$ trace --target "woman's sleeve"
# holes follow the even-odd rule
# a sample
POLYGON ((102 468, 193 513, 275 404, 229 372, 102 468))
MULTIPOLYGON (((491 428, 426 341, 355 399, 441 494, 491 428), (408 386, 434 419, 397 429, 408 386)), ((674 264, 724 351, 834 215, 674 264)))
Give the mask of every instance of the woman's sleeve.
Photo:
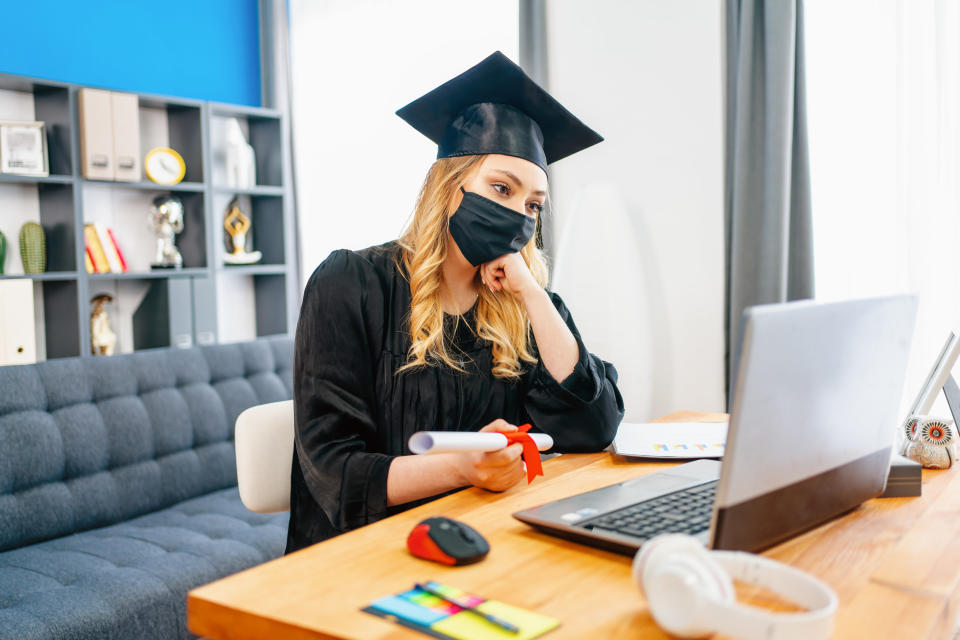
POLYGON ((562 381, 556 381, 539 359, 528 375, 528 388, 524 404, 535 428, 553 436, 556 450, 572 452, 600 451, 611 443, 624 414, 623 400, 617 387, 618 373, 613 365, 588 352, 569 312, 558 293, 548 292, 555 307, 575 338, 579 352, 578 360, 572 373, 562 381))
POLYGON ((306 286, 295 338, 294 391, 296 451, 310 493, 335 527, 344 532, 384 517, 387 509, 386 485, 391 456, 367 451, 369 444, 375 441, 376 427, 374 419, 374 366, 379 344, 370 334, 369 326, 383 326, 376 319, 384 314, 382 288, 371 265, 361 257, 347 250, 340 250, 332 253, 316 270, 306 286))

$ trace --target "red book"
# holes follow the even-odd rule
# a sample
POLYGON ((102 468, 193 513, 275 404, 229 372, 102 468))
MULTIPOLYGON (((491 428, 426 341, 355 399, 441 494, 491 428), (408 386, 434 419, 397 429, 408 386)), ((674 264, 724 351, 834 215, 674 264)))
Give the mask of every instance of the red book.
POLYGON ((121 265, 122 272, 128 272, 128 266, 126 262, 123 254, 119 246, 111 229, 107 228, 107 233, 115 251, 121 265))

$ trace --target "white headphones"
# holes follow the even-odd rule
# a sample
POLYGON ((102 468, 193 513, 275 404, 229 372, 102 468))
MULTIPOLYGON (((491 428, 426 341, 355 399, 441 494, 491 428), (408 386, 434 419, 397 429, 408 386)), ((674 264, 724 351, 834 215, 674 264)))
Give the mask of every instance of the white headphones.
POLYGON ((667 632, 685 638, 697 638, 717 632, 745 640, 818 640, 830 638, 838 602, 835 592, 823 582, 793 567, 750 553, 729 551, 709 551, 693 537, 680 534, 664 534, 649 540, 636 554, 633 564, 633 578, 638 583, 656 623, 667 632), (738 604, 733 583, 734 578, 778 593, 809 610, 797 613, 778 613, 738 604))

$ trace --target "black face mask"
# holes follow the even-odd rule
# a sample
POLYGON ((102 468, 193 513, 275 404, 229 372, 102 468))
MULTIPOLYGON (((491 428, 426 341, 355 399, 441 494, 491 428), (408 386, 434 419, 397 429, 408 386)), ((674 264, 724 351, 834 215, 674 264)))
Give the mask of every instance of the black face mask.
POLYGON ((461 185, 463 197, 458 209, 450 218, 449 225, 450 232, 465 258, 475 267, 500 256, 518 251, 530 241, 535 231, 535 218, 517 212, 494 201, 472 192, 466 192, 461 185))

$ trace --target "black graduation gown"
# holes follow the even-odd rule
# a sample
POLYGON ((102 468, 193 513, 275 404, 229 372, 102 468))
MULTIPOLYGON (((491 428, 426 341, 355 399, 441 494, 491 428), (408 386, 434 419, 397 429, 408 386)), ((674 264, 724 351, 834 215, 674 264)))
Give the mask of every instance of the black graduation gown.
POLYGON ((405 325, 411 302, 409 285, 393 260, 399 249, 396 240, 358 251, 336 250, 316 268, 305 289, 295 340, 294 393, 296 440, 292 470, 291 501, 287 553, 436 498, 388 507, 386 487, 389 466, 393 457, 410 453, 406 443, 413 432, 424 430, 476 431, 499 417, 518 425, 530 422, 534 429, 552 435, 557 452, 590 452, 602 450, 611 443, 624 412, 615 366, 587 352, 562 298, 551 292, 550 298, 578 342, 579 359, 572 374, 558 384, 540 361, 526 367, 522 380, 508 381, 493 377, 491 345, 474 334, 474 308, 462 316, 445 315, 445 326, 456 347, 464 352, 466 375, 442 365, 394 373, 405 363, 410 341, 405 325))

